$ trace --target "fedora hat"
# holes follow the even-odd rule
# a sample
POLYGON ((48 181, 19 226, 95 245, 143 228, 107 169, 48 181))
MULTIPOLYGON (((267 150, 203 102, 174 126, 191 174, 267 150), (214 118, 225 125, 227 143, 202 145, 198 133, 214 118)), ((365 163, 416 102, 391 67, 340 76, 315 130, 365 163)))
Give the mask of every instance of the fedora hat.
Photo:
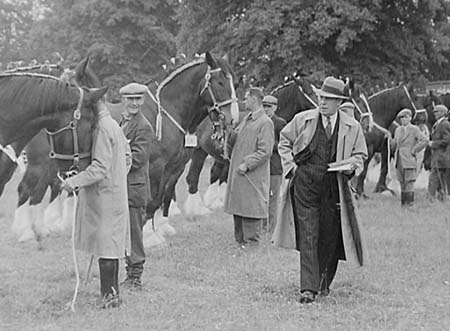
POLYGON ((330 76, 325 79, 321 88, 322 89, 318 89, 313 86, 313 89, 315 93, 319 96, 323 97, 339 99, 348 99, 348 95, 347 97, 344 92, 345 84, 342 80, 337 79, 331 76, 330 76))

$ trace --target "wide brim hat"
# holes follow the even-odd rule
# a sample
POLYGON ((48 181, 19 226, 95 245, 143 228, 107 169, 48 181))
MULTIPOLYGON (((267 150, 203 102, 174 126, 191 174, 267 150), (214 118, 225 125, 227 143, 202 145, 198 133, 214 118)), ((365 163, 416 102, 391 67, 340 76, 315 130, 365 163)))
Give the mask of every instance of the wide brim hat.
POLYGON ((128 98, 143 97, 144 95, 147 90, 147 86, 137 83, 131 83, 122 87, 119 91, 120 94, 124 97, 128 98))
POLYGON ((344 99, 344 100, 348 99, 348 97, 344 92, 345 87, 345 83, 341 80, 330 76, 325 79, 321 88, 322 89, 317 89, 316 87, 312 86, 313 90, 318 96, 330 98, 340 99, 344 99))
POLYGON ((397 117, 400 118, 405 116, 409 116, 412 117, 412 111, 410 109, 404 108, 406 109, 402 109, 398 114, 397 117))

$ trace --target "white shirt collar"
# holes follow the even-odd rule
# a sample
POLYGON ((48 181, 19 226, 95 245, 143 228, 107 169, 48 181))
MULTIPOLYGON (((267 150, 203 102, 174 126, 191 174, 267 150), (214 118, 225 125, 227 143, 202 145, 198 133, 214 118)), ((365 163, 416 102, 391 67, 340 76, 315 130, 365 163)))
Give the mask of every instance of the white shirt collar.
MULTIPOLYGON (((329 115, 332 128, 332 132, 334 132, 334 129, 336 124, 338 112, 337 112, 333 115, 330 116, 329 115)), ((327 116, 321 114, 322 122, 324 128, 326 128, 326 127, 328 123, 327 116)))

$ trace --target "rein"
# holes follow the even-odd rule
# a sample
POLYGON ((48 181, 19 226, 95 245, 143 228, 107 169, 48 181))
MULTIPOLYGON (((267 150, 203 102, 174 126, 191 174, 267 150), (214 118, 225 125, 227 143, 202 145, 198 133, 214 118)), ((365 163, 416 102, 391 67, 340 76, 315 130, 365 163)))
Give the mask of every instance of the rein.
POLYGON ((73 113, 73 118, 67 125, 56 131, 51 132, 46 129, 46 132, 49 138, 50 148, 49 157, 53 159, 69 161, 73 161, 73 163, 69 170, 79 169, 79 165, 80 159, 87 158, 91 157, 91 152, 79 153, 79 148, 77 127, 78 123, 81 117, 81 108, 84 96, 84 92, 82 88, 78 87, 80 93, 80 97, 76 108, 73 113), (72 133, 73 141, 73 154, 63 154, 55 152, 54 143, 54 137, 59 134, 69 129, 72 133))

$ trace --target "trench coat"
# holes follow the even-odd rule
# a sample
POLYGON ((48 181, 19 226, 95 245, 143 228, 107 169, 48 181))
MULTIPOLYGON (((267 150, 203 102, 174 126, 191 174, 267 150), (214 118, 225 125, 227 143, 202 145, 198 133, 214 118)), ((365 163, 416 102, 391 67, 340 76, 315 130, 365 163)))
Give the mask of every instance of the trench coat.
POLYGON ((431 136, 431 148, 432 152, 431 163, 432 167, 441 168, 450 168, 450 123, 445 117, 438 123, 436 122, 432 129, 431 136))
POLYGON ((131 159, 130 149, 123 133, 117 122, 113 120, 108 112, 101 112, 94 136, 90 165, 83 171, 68 180, 75 187, 79 187, 78 202, 76 210, 75 243, 76 248, 102 258, 124 258, 126 250, 130 252, 130 234, 129 213, 127 197, 127 157, 131 159))
MULTIPOLYGON (((280 135, 279 152, 282 160, 283 174, 280 197, 281 208, 279 208, 278 218, 272 239, 272 241, 276 246, 299 250, 296 244, 293 210, 289 191, 291 173, 295 172, 296 166, 293 156, 305 149, 310 143, 314 135, 319 117, 319 109, 314 109, 297 114, 291 122, 282 130, 280 135)), ((337 178, 339 189, 339 197, 342 234, 346 260, 361 266, 367 262, 367 252, 364 239, 364 231, 359 220, 356 202, 351 190, 349 182, 342 173, 337 173, 337 178)), ((367 149, 365 139, 360 124, 340 110, 336 162, 346 160, 356 166, 355 175, 362 173, 364 161, 367 157, 367 149)))
POLYGON ((270 188, 270 157, 272 153, 274 141, 274 129, 272 121, 266 114, 263 109, 260 109, 246 116, 237 129, 237 134, 231 156, 226 192, 224 208, 225 212, 234 215, 238 215, 244 217, 261 219, 268 217, 269 194, 270 188), (239 174, 237 170, 243 162, 249 170, 244 174, 239 174))
POLYGON ((422 133, 418 127, 412 124, 410 124, 406 126, 400 126, 396 129, 392 143, 392 148, 396 149, 394 159, 394 165, 398 168, 399 164, 399 160, 403 169, 417 169, 418 160, 416 155, 427 146, 428 140, 426 136, 422 133))

